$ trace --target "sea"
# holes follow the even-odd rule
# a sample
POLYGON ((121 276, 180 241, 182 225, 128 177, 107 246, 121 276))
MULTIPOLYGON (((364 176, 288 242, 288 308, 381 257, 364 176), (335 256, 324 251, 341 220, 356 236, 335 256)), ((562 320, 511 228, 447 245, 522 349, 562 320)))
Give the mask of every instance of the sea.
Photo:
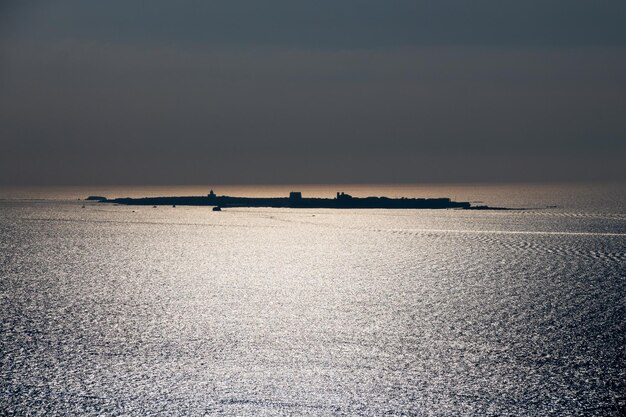
POLYGON ((76 187, 0 188, 0 415, 59 416, 71 415, 184 416, 555 416, 624 415, 626 411, 626 184, 327 185, 265 186, 76 187), (218 195, 287 196, 290 191, 301 191, 304 197, 333 197, 338 190, 355 196, 438 197, 521 210, 497 211, 437 210, 227 208, 215 213, 208 207, 135 207, 84 201, 89 194, 117 197, 206 195, 212 188, 218 195))

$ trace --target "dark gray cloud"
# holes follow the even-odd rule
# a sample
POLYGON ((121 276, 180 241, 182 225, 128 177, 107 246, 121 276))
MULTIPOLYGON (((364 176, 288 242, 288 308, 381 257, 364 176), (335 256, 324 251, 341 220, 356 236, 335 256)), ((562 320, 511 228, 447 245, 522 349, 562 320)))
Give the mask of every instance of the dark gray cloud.
POLYGON ((552 1, 532 2, 376 2, 366 0, 345 2, 175 2, 110 2, 62 1, 4 5, 0 72, 0 183, 31 183, 377 182, 626 179, 622 161, 626 153, 626 53, 623 2, 552 1))
POLYGON ((244 44, 299 45, 330 47, 371 47, 456 44, 473 45, 624 45, 626 41, 626 3, 620 0, 472 0, 392 0, 320 0, 316 1, 286 0, 259 1, 253 0, 232 0, 130 1, 114 0, 103 2, 79 0, 59 0, 52 2, 9 2, 5 7, 6 20, 15 19, 11 31, 41 36, 82 37, 110 41, 131 42, 244 44))

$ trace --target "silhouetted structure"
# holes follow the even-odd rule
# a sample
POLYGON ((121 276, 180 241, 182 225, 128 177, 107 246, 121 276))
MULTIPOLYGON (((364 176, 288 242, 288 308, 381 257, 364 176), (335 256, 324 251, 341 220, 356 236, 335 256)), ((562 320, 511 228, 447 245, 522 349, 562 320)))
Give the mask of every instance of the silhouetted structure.
POLYGON ((301 201, 302 197, 302 196, 301 192, 290 192, 289 198, 291 202, 297 202, 301 201))
POLYGON ((402 198, 372 197, 358 198, 342 192, 337 194, 336 198, 303 198, 301 192, 290 192, 289 197, 254 198, 246 197, 218 196, 211 190, 208 196, 129 198, 104 199, 102 202, 114 203, 128 205, 175 205, 228 207, 264 207, 287 208, 358 208, 363 209, 367 208, 374 209, 447 209, 452 208, 482 210, 480 209, 504 210, 504 208, 481 206, 472 207, 469 202, 458 202, 452 201, 448 198, 402 198))

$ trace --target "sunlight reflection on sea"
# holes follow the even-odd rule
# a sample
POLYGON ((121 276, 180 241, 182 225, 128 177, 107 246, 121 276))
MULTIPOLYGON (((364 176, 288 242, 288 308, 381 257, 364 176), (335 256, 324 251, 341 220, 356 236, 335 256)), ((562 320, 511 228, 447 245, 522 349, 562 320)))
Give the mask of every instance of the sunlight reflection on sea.
MULTIPOLYGON (((214 187, 219 194, 282 195, 293 189, 325 197, 342 190, 355 195, 444 196, 533 209, 513 212, 473 212, 454 210, 360 210, 226 209, 218 214, 205 207, 130 207, 75 201, 87 195, 134 196, 146 188, 67 188, 55 191, 3 191, 0 207, 1 392, 0 409, 9 414, 250 415, 555 415, 616 414, 626 406, 625 344, 626 340, 626 211, 620 190, 566 187, 560 194, 551 189, 444 187, 346 188, 284 186, 265 189, 214 187)), ((153 195, 205 194, 207 187, 153 189, 153 195)))

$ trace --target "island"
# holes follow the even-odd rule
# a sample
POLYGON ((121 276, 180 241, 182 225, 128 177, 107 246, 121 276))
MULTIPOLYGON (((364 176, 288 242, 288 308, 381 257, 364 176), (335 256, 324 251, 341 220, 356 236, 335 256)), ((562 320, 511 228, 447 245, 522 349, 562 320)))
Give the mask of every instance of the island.
POLYGON ((449 198, 407 198, 371 197, 357 198, 343 192, 337 192, 335 198, 304 198, 301 192, 291 192, 288 197, 250 197, 218 196, 211 190, 207 196, 197 196, 124 198, 102 199, 97 201, 104 203, 111 203, 124 205, 155 206, 165 205, 172 206, 211 206, 219 208, 248 207, 293 208, 320 208, 343 209, 454 209, 477 210, 510 210, 503 207, 473 206, 468 202, 461 202, 453 201, 449 198))

